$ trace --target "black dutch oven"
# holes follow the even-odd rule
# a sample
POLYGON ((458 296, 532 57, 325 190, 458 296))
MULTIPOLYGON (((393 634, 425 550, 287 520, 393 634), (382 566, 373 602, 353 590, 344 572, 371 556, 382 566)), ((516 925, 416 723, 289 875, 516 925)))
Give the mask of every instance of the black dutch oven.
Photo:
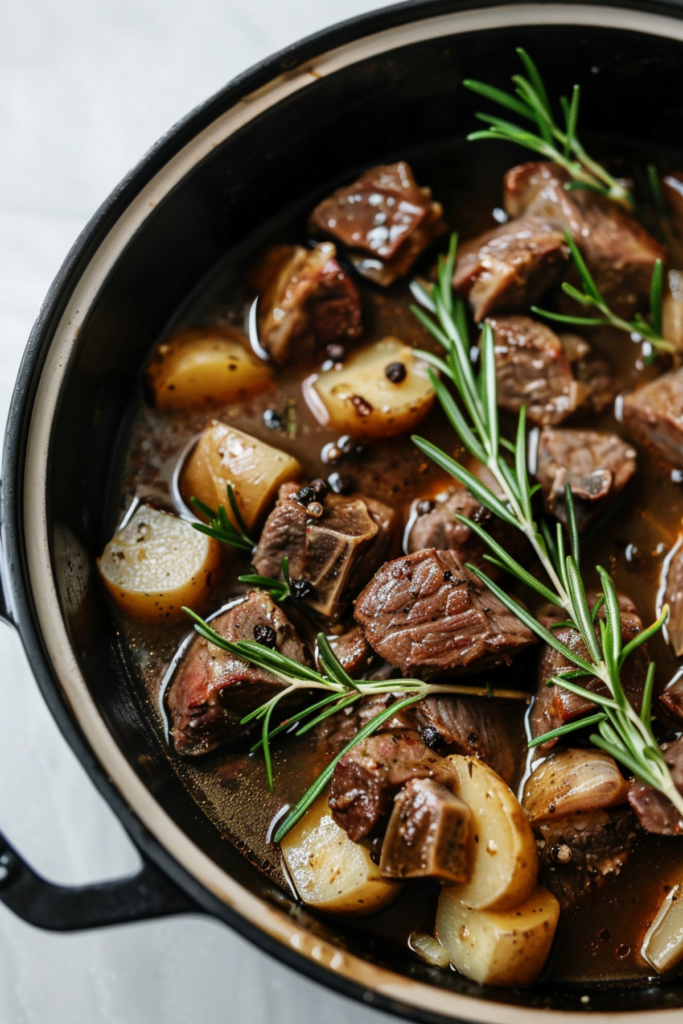
POLYGON ((0 834, 0 900, 32 924, 55 929, 84 928, 190 911, 211 913, 284 962, 340 992, 420 1022, 467 1020, 511 1024, 591 1009, 598 1020, 635 1010, 646 1017, 681 1013, 683 993, 676 985, 591 989, 589 1004, 580 998, 587 989, 537 987, 531 992, 490 991, 382 948, 366 934, 338 921, 326 921, 293 906, 217 832, 183 787, 142 710, 97 583, 93 560, 103 547, 107 477, 133 384, 155 340, 179 305, 226 252, 270 217, 360 170, 466 134, 473 127, 474 99, 460 88, 464 77, 483 77, 502 86, 516 70, 514 48, 522 44, 541 58, 552 96, 578 80, 587 84, 581 127, 657 147, 676 145, 683 125, 683 11, 678 3, 492 3, 485 0, 430 0, 395 6, 334 27, 278 54, 237 79, 173 129, 119 186, 79 237, 51 289, 29 341, 16 386, 4 446, 1 507, 3 615, 19 632, 49 708, 92 779, 118 815, 142 855, 144 866, 136 877, 75 889, 52 885, 36 875, 0 834))

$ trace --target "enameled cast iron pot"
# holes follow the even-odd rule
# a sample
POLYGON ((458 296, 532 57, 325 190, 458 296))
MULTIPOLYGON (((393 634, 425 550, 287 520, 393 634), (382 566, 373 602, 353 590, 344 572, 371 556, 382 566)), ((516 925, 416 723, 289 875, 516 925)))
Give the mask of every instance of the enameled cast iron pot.
POLYGON ((601 1022, 613 1013, 680 1014, 683 992, 676 986, 592 990, 590 1003, 581 1000, 586 987, 538 988, 533 993, 486 990, 386 950, 343 921, 324 921, 293 906, 220 836, 180 783, 159 740, 144 717, 97 583, 94 560, 104 544, 107 483, 117 435, 136 375, 173 312, 231 246, 280 210, 323 194, 364 167, 405 157, 423 147, 465 135, 473 126, 474 100, 459 86, 464 77, 483 77, 502 86, 517 69, 514 47, 522 44, 541 60, 552 96, 579 80, 585 85, 581 128, 655 145, 678 146, 683 123, 683 11, 678 3, 492 3, 488 0, 430 0, 399 5, 335 27, 286 50, 236 80, 170 132, 116 190, 77 240, 49 294, 29 342, 15 391, 5 440, 2 477, 2 614, 18 628, 41 689, 60 727, 143 855, 144 869, 134 878, 78 889, 53 886, 37 876, 0 835, 0 899, 29 922, 55 929, 83 928, 193 910, 213 914, 292 967, 341 992, 421 1022, 465 1020, 511 1024, 590 1009, 601 1022))

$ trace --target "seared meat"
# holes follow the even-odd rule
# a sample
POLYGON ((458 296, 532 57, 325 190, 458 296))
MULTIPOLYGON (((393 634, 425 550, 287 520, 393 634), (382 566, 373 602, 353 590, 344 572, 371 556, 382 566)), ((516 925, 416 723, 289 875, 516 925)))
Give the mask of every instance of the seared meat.
POLYGON ((434 733, 438 734, 438 740, 448 754, 453 753, 478 757, 492 768, 508 783, 512 781, 515 767, 513 750, 504 723, 504 711, 499 701, 484 697, 452 696, 445 694, 426 698, 415 705, 414 716, 423 742, 429 740, 429 745, 434 747, 434 733))
POLYGON ((569 251, 562 232, 544 219, 536 217, 525 217, 489 231, 462 246, 459 250, 453 280, 454 288, 472 304, 475 320, 479 322, 491 313, 524 309, 536 302, 542 294, 559 281, 565 269, 569 251))
POLYGON ((634 475, 636 470, 636 451, 616 435, 602 432, 545 427, 540 434, 538 445, 536 477, 541 485, 545 509, 566 524, 567 520, 565 496, 566 483, 570 483, 579 530, 589 525, 614 502, 634 475))
POLYGON ((412 778, 400 791, 396 797, 381 849, 380 871, 389 877, 400 879, 405 878, 430 877, 449 882, 464 882, 468 880, 468 845, 471 816, 470 809, 445 786, 428 778, 420 779, 412 778))
MULTIPOLYGON (((683 820, 671 801, 659 791, 639 781, 634 781, 629 792, 629 802, 646 831, 663 835, 683 835, 683 820)), ((670 769, 673 781, 679 792, 683 793, 683 736, 672 743, 662 745, 662 751, 665 760, 670 769)))
POLYGON ((659 700, 666 710, 676 718, 683 720, 683 677, 677 677, 663 692, 660 696, 659 700))
MULTIPOLYGON (((521 532, 489 511, 459 482, 455 481, 433 494, 433 498, 416 499, 411 506, 405 545, 407 553, 433 548, 439 550, 452 550, 462 565, 469 562, 484 569, 490 574, 495 574, 495 567, 485 561, 482 555, 489 550, 486 544, 465 524, 456 519, 455 515, 461 515, 484 527, 490 535, 512 555, 518 559, 524 549, 525 539, 521 532)), ((482 466, 469 466, 470 470, 484 482, 495 494, 500 495, 500 488, 492 475, 482 466)))
POLYGON ((309 250, 299 246, 277 246, 267 251, 252 272, 252 282, 259 291, 258 310, 258 329, 260 342, 276 364, 285 365, 309 356, 331 343, 348 343, 358 338, 362 333, 360 296, 353 282, 337 263, 335 246, 328 242, 309 250))
MULTIPOLYGON (((567 229, 578 246, 595 281, 607 304, 617 315, 629 319, 638 311, 648 308, 651 279, 656 259, 666 259, 666 251, 623 206, 602 195, 583 190, 568 191, 563 187, 569 179, 569 173, 554 163, 530 162, 511 169, 505 176, 505 208, 512 217, 536 216, 558 229, 567 229)), ((574 283, 579 284, 576 269, 572 267, 568 276, 574 283)))
POLYGON ((335 821, 355 841, 378 834, 382 831, 392 810, 394 797, 405 783, 415 778, 428 778, 448 784, 454 776, 449 764, 425 746, 416 732, 407 730, 400 732, 383 732, 372 736, 358 744, 340 759, 334 770, 330 789, 329 804, 335 821))
POLYGON ((335 638, 329 638, 333 651, 347 673, 354 678, 363 678, 369 669, 377 659, 375 653, 368 644, 361 628, 357 624, 335 638))
POLYGON ((637 832, 637 824, 631 810, 619 808, 614 810, 595 810, 543 822, 534 827, 539 855, 540 881, 550 889, 565 909, 589 893, 601 887, 609 876, 617 876, 628 856, 637 832))
POLYGON ((360 274, 384 286, 389 285, 398 277, 408 273, 414 262, 433 240, 446 230, 441 204, 433 201, 430 189, 418 187, 409 164, 401 161, 395 164, 376 167, 366 170, 355 183, 337 190, 315 208, 309 220, 309 231, 314 235, 332 236, 347 246, 349 257, 360 274))
POLYGON ((511 315, 486 318, 494 331, 498 402, 500 406, 518 413, 522 405, 526 405, 528 420, 540 424, 557 424, 565 419, 580 407, 591 406, 596 410, 602 408, 613 394, 606 389, 605 381, 606 373, 600 367, 604 361, 586 358, 590 350, 586 343, 572 335, 566 336, 567 344, 548 327, 526 316, 511 315))
POLYGON ((308 605, 321 616, 333 622, 340 617, 355 592, 365 584, 375 570, 391 552, 395 536, 396 515, 387 505, 361 495, 346 497, 329 492, 322 502, 323 514, 319 516, 309 515, 305 504, 297 498, 302 490, 295 484, 285 484, 280 487, 278 502, 266 521, 252 562, 259 574, 273 578, 279 578, 283 556, 288 556, 290 578, 307 580, 312 588, 306 599, 308 605))
POLYGON ((500 601, 471 574, 464 570, 453 552, 428 549, 392 561, 382 567, 358 597, 355 604, 355 615, 372 647, 391 664, 400 668, 405 676, 427 676, 458 669, 479 669, 508 660, 511 655, 533 643, 534 635, 500 601))
POLYGON ((683 369, 678 369, 664 374, 625 396, 623 403, 623 423, 632 437, 655 451, 674 467, 683 468, 683 369))
MULTIPOLYGON (((546 686, 546 681, 553 676, 562 675, 575 667, 556 650, 546 644, 541 655, 538 672, 538 685, 531 712, 530 721, 532 736, 536 737, 595 710, 593 703, 556 685, 546 686)), ((644 643, 630 655, 622 668, 621 677, 628 700, 636 707, 640 708, 647 669, 650 662, 647 647, 644 643)), ((625 645, 642 630, 642 622, 633 603, 629 598, 619 595, 623 643, 625 645)), ((554 635, 571 650, 586 658, 588 653, 577 629, 564 626, 553 630, 554 635)), ((564 611, 556 607, 539 615, 540 622, 548 628, 566 618, 564 611)), ((605 685, 593 676, 579 680, 582 687, 600 694, 608 695, 605 685)), ((604 604, 598 612, 598 618, 603 619, 605 615, 604 604)), ((589 595, 589 605, 593 607, 597 596, 589 595)))
MULTIPOLYGON (((184 755, 198 755, 210 751, 244 731, 240 720, 284 687, 282 682, 267 672, 249 664, 197 636, 191 643, 177 669, 168 693, 167 702, 171 720, 171 733, 176 751, 184 755)), ((284 655, 304 664, 308 661, 305 650, 294 629, 282 611, 264 591, 253 591, 246 599, 211 621, 212 628, 229 641, 254 640, 265 634, 284 655)))
POLYGON ((683 533, 680 533, 665 562, 663 572, 664 594, 662 604, 669 604, 669 618, 665 626, 665 631, 669 641, 677 657, 683 655, 683 533))
MULTIPOLYGON (((370 720, 396 702, 398 698, 392 694, 379 694, 371 697, 365 697, 345 710, 332 715, 325 719, 315 728, 316 748, 328 756, 336 756, 357 734, 370 720)), ((378 732, 399 732, 403 730, 417 731, 417 723, 413 708, 409 707, 393 715, 379 727, 378 732)), ((426 746, 433 746, 429 736, 421 737, 426 746)))

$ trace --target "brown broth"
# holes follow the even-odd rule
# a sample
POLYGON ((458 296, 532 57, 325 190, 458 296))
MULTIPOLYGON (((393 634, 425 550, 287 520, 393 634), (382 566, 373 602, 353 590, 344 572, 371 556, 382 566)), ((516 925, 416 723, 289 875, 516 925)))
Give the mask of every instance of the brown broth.
MULTIPOLYGON (((403 437, 365 445, 362 455, 329 467, 320 460, 323 448, 338 436, 320 426, 302 398, 301 383, 315 366, 280 373, 277 385, 254 398, 206 413, 168 414, 149 407, 140 387, 131 407, 110 496, 111 531, 134 497, 171 511, 183 512, 177 485, 179 466, 207 419, 221 419, 298 457, 308 477, 326 476, 333 468, 350 475, 359 491, 369 493, 405 512, 411 500, 446 478, 403 437), (289 429, 272 430, 263 422, 266 409, 296 411, 289 429)), ((645 931, 667 889, 683 878, 683 842, 642 835, 619 878, 608 881, 600 893, 563 914, 546 976, 554 980, 572 982, 643 980, 652 974, 638 953, 645 931)), ((248 753, 245 744, 194 760, 168 755, 174 770, 218 831, 283 888, 290 891, 277 850, 267 841, 273 817, 288 803, 297 799, 324 766, 325 758, 308 738, 274 744, 274 796, 268 792, 261 757, 248 753)), ((602 564, 612 571, 617 587, 634 598, 644 622, 653 620, 662 562, 679 530, 683 511, 683 493, 667 467, 648 456, 639 460, 637 480, 613 512, 582 544, 583 566, 602 564)), ((454 146, 413 161, 419 182, 428 183, 444 204, 448 220, 465 239, 495 225, 492 210, 500 204, 502 172, 520 158, 518 151, 485 146, 466 149, 454 146)), ((166 331, 209 323, 244 326, 249 297, 243 286, 243 268, 268 240, 305 242, 303 215, 272 225, 226 259, 190 298, 166 331)), ((157 731, 165 732, 158 694, 178 646, 188 634, 188 626, 146 627, 117 614, 124 652, 144 697, 144 707, 157 731)), ((392 334, 424 349, 435 345, 408 310, 411 300, 405 280, 385 292, 363 284, 366 343, 392 334)), ((394 907, 358 925, 384 941, 405 948, 410 931, 432 927, 437 887, 419 884, 394 907)), ((621 389, 629 388, 644 375, 658 372, 637 366, 639 348, 624 334, 599 330, 590 340, 611 360, 621 389)), ((500 684, 532 690, 535 672, 533 656, 483 677, 500 684)), ((437 407, 421 425, 419 432, 454 454, 460 446, 437 407)), ((656 663, 658 692, 681 670, 660 635, 649 646, 656 663)), ((244 590, 235 577, 247 567, 237 554, 227 551, 225 580, 216 596, 217 608, 244 590)), ((526 763, 525 708, 516 703, 507 719, 517 751, 520 783, 526 763)), ((598 417, 573 417, 569 425, 620 431, 611 408, 598 417)), ((502 427, 510 435, 513 421, 502 415, 502 427)))

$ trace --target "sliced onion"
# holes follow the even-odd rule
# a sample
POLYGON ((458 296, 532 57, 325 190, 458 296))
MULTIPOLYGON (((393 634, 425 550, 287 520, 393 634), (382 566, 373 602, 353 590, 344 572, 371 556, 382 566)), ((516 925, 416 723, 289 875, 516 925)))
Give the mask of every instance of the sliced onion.
POLYGON ((428 964, 432 966, 444 969, 449 966, 449 956, 445 948, 433 937, 425 933, 417 932, 412 932, 408 941, 409 948, 428 964))
POLYGON ((641 950, 642 957, 660 974, 666 973, 678 964, 683 958, 683 892, 680 885, 675 885, 663 901, 652 923, 645 936, 641 950))
POLYGON ((532 824, 545 820, 615 806, 626 802, 628 798, 629 784, 622 776, 614 760, 605 752, 593 749, 567 749, 552 755, 542 762, 532 773, 526 782, 522 804, 532 824))

